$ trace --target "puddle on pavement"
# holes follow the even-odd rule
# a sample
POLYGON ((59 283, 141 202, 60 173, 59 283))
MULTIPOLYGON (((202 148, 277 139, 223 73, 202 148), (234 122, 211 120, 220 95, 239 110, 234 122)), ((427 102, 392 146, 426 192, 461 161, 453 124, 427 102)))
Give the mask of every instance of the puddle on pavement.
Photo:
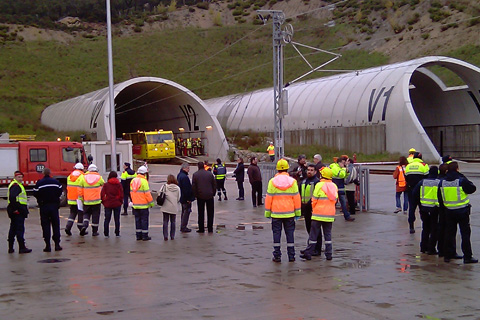
POLYGON ((263 288, 262 286, 252 285, 254 284, 242 283, 237 284, 243 286, 245 286, 243 287, 254 289, 263 288))
POLYGON ((113 314, 117 312, 119 313, 125 311, 123 310, 118 310, 116 311, 112 310, 110 311, 101 311, 97 312, 97 314, 102 315, 109 315, 113 314))
POLYGON ((49 258, 51 259, 47 259, 36 261, 39 263, 59 263, 67 261, 69 261, 72 259, 64 258, 59 259, 55 258, 49 258))
POLYGON ((387 303, 376 303, 376 306, 382 308, 389 308, 393 306, 393 304, 387 303))
POLYGON ((356 260, 345 262, 344 262, 338 266, 341 268, 349 268, 362 269, 370 266, 371 262, 368 260, 364 260, 358 259, 360 260, 356 260))

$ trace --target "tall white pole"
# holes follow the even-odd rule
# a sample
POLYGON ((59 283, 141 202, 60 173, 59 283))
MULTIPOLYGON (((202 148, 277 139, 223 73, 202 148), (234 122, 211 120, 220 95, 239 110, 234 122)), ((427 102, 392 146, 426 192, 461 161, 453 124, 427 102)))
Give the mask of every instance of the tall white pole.
POLYGON ((114 84, 113 77, 113 70, 112 47, 111 17, 110 0, 106 0, 107 24, 107 36, 108 58, 108 65, 109 87, 109 93, 110 121, 110 127, 111 149, 111 171, 117 171, 116 145, 116 135, 115 112, 114 93, 113 88, 114 84))

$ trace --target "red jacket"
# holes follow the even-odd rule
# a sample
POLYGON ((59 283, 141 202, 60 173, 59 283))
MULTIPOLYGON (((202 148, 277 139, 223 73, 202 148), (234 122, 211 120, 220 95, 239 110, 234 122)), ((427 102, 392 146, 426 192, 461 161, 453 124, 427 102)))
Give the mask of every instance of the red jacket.
POLYGON ((107 181, 102 188, 101 193, 102 204, 107 208, 115 208, 120 207, 123 203, 123 189, 120 182, 117 178, 112 178, 107 181))

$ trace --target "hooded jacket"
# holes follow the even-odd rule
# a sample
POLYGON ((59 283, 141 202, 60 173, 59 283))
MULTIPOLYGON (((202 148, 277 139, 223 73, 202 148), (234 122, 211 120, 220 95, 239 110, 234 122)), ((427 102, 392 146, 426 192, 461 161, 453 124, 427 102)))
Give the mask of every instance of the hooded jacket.
POLYGON ((281 172, 276 174, 274 178, 270 179, 267 190, 267 194, 265 200, 265 217, 280 218, 289 218, 301 215, 301 200, 296 179, 290 177, 287 172, 281 172))
POLYGON ((164 189, 166 195, 164 203, 161 207, 161 211, 165 213, 173 214, 177 214, 179 210, 179 208, 178 204, 180 200, 180 187, 175 184, 166 184, 162 186, 160 190, 164 189))
POLYGON ((123 196, 124 198, 123 188, 120 182, 117 178, 110 178, 104 185, 102 188, 101 193, 102 204, 107 208, 115 208, 120 207, 123 203, 123 196))

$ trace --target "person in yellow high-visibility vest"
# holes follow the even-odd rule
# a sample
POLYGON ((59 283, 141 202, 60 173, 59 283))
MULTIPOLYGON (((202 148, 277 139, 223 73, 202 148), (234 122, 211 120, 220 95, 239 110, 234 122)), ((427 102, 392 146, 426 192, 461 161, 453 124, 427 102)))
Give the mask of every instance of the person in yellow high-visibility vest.
POLYGON ((273 142, 270 142, 269 146, 267 147, 267 151, 269 155, 271 161, 272 163, 275 159, 275 148, 273 144, 273 142))
POLYGON ((8 253, 14 253, 14 248, 15 236, 19 245, 19 253, 30 253, 32 250, 26 247, 24 236, 25 228, 24 223, 29 213, 27 204, 27 195, 23 183, 23 173, 19 171, 15 171, 14 178, 8 186, 7 197, 8 201, 7 212, 10 219, 10 227, 8 237, 9 248, 8 253))

